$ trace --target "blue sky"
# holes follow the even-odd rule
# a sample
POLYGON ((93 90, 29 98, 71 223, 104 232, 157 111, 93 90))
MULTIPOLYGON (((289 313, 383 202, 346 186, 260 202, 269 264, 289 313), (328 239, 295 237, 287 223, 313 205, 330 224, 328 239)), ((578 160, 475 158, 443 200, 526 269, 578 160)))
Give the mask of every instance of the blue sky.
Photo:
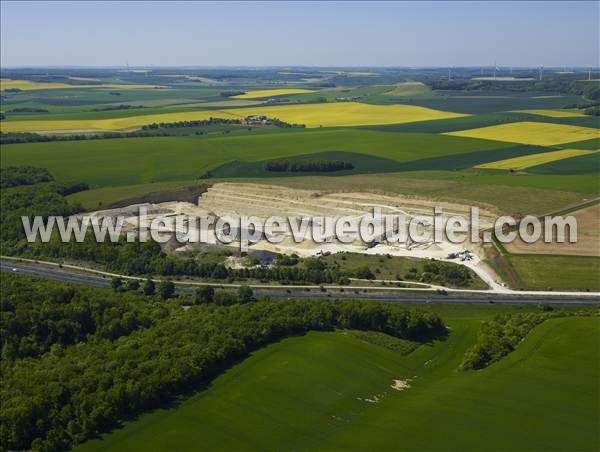
POLYGON ((581 2, 542 1, 526 2, 312 2, 72 2, 16 2, 1 0, 1 66, 38 65, 121 66, 127 62, 132 66, 256 66, 282 65, 330 66, 443 66, 492 65, 495 59, 500 66, 599 66, 599 3, 595 1, 581 2))

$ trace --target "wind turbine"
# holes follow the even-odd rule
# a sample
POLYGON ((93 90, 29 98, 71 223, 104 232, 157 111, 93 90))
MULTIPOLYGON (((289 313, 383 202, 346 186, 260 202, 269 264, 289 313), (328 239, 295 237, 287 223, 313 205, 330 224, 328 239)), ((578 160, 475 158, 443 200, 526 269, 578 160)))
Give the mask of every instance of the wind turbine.
POLYGON ((543 69, 544 69, 543 65, 540 65, 539 70, 539 80, 541 81, 543 78, 543 69))

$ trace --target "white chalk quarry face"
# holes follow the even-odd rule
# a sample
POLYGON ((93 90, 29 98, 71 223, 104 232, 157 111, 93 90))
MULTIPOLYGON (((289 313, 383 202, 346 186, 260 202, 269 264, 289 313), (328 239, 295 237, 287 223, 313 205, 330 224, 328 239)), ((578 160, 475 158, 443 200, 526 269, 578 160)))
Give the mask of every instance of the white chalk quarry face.
MULTIPOLYGON (((417 216, 422 218, 422 224, 416 230, 420 233, 429 231, 433 237, 434 206, 443 207, 442 219, 457 215, 469 218, 470 206, 415 198, 364 192, 323 193, 318 191, 293 189, 272 185, 241 183, 217 183, 200 196, 197 204, 176 201, 157 204, 146 204, 148 222, 160 218, 157 231, 187 233, 190 226, 183 218, 188 216, 205 217, 209 216, 237 218, 255 216, 264 224, 267 218, 277 216, 285 218, 295 217, 299 226, 302 217, 320 217, 307 221, 309 233, 314 223, 321 232, 322 243, 317 243, 308 233, 305 240, 296 242, 288 221, 282 224, 284 237, 277 244, 264 239, 250 245, 252 249, 307 256, 346 251, 368 254, 386 254, 420 258, 451 259, 472 268, 477 266, 483 253, 481 247, 476 244, 450 242, 445 236, 440 243, 434 243, 433 239, 422 241, 415 241, 408 238, 399 242, 382 240, 376 245, 366 243, 359 237, 349 242, 347 233, 335 237, 335 228, 326 229, 327 217, 335 221, 344 216, 359 223, 373 213, 373 208, 378 208, 382 215, 404 216, 406 222, 417 216), (470 251, 464 260, 466 249, 470 251)), ((125 215, 125 229, 137 230, 140 204, 119 209, 89 213, 93 222, 105 216, 125 215)), ((212 225, 201 236, 203 242, 218 244, 217 235, 224 231, 212 225)), ((495 217, 493 213, 480 208, 480 225, 482 229, 492 226, 495 217)), ((375 236, 383 237, 390 228, 385 224, 380 227, 368 229, 375 236)), ((228 245, 240 247, 240 240, 235 240, 228 245)))

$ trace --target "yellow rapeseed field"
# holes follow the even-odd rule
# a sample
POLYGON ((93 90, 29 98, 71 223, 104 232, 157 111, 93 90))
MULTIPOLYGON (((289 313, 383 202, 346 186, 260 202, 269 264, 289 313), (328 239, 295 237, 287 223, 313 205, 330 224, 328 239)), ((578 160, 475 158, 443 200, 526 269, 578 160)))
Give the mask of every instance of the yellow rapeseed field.
POLYGON ((377 124, 393 124, 459 117, 466 115, 409 105, 374 105, 349 102, 343 103, 329 103, 236 108, 224 110, 209 110, 158 114, 107 119, 60 120, 3 121, 0 123, 3 132, 60 131, 115 130, 125 130, 134 129, 150 123, 186 121, 207 119, 211 117, 226 118, 242 118, 259 114, 291 123, 302 124, 314 128, 318 127, 372 125, 377 124))
POLYGON ((49 132, 72 131, 84 132, 87 131, 121 131, 139 128, 144 125, 162 122, 173 122, 193 120, 203 120, 211 117, 228 118, 237 118, 225 111, 213 110, 204 110, 202 111, 158 114, 106 119, 59 120, 34 120, 4 121, 0 122, 0 128, 2 132, 49 132))
POLYGON ((563 110, 541 109, 529 109, 527 110, 515 110, 512 112, 519 113, 526 113, 543 116, 550 117, 558 118, 569 117, 582 117, 587 116, 579 111, 563 110))
POLYGON ((239 95, 233 96, 231 97, 238 99, 249 99, 270 97, 283 95, 312 93, 317 91, 308 89, 296 89, 292 88, 290 89, 279 89, 259 90, 249 91, 239 95))
POLYGON ((561 150, 534 154, 497 161, 478 165, 474 168, 491 169, 505 169, 522 170, 531 167, 540 165, 551 162, 581 155, 593 153, 598 151, 570 149, 564 149, 566 150, 561 150))
POLYGON ((118 89, 140 89, 163 88, 163 86, 138 84, 114 84, 92 85, 88 85, 82 84, 76 85, 60 83, 37 82, 26 80, 18 80, 0 79, 0 90, 3 91, 7 89, 19 89, 25 91, 34 90, 57 89, 82 88, 95 88, 118 89))
POLYGON ((256 108, 243 108, 226 111, 245 116, 255 114, 262 114, 291 123, 302 124, 312 128, 316 127, 351 126, 383 124, 395 124, 466 116, 466 115, 410 105, 375 105, 353 102, 341 102, 339 103, 328 103, 272 106, 256 108))
POLYGON ((586 140, 600 137, 600 133, 599 129, 569 125, 549 123, 529 122, 518 122, 445 133, 449 135, 477 138, 534 145, 547 146, 586 140))

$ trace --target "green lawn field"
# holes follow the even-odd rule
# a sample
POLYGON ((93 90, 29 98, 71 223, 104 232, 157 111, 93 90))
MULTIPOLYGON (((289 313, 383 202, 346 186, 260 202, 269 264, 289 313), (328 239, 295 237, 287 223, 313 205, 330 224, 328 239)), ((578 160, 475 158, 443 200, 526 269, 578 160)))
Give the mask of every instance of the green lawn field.
POLYGON ((380 450, 384 449, 487 450, 596 450, 599 440, 600 323, 597 318, 561 318, 547 321, 533 330, 517 350, 501 361, 481 371, 459 371, 458 367, 465 351, 474 341, 482 318, 517 308, 484 309, 456 306, 440 308, 451 332, 446 340, 424 345, 407 356, 343 333, 310 333, 304 336, 290 338, 260 350, 216 379, 210 387, 185 401, 177 408, 152 412, 101 439, 87 442, 79 450, 266 450, 380 450), (407 380, 411 387, 400 391, 390 388, 394 379, 407 380))

